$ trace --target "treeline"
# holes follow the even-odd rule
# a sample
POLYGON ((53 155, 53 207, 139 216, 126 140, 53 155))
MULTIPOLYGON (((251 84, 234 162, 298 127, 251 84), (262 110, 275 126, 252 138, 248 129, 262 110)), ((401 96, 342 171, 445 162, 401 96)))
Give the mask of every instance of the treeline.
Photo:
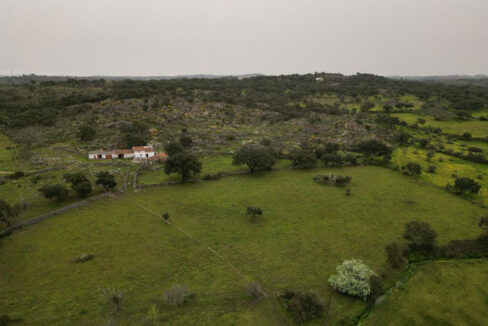
POLYGON ((259 76, 241 79, 229 77, 210 79, 203 78, 158 80, 129 80, 78 79, 52 80, 42 81, 25 77, 26 83, 10 85, 0 82, 0 124, 12 127, 20 127, 33 124, 52 125, 58 114, 74 114, 66 108, 76 105, 95 102, 107 99, 149 98, 155 96, 166 101, 183 99, 190 103, 196 101, 215 102, 252 107, 283 113, 291 118, 301 116, 304 112, 317 111, 328 113, 341 113, 332 105, 320 105, 307 100, 314 96, 330 93, 336 94, 340 103, 348 96, 357 100, 382 94, 392 98, 407 94, 413 94, 425 101, 434 97, 448 100, 451 108, 457 110, 472 110, 488 106, 488 87, 473 85, 447 85, 438 83, 398 80, 367 74, 349 75, 316 73, 303 75, 259 76), (306 107, 297 104, 307 101, 306 107))

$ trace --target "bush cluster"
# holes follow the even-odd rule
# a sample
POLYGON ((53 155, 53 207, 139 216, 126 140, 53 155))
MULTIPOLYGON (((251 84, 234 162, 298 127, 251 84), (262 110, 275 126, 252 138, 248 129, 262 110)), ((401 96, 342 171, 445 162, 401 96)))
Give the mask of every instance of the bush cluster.
POLYGON ((343 176, 335 174, 329 174, 325 175, 317 175, 313 177, 314 181, 321 184, 325 184, 339 186, 345 186, 349 184, 352 178, 353 177, 347 176, 343 176))
POLYGON ((296 292, 288 290, 285 290, 281 297, 285 300, 286 306, 287 311, 292 314, 295 320, 301 323, 309 321, 321 316, 323 312, 323 308, 322 304, 319 299, 314 293, 300 292, 296 292))

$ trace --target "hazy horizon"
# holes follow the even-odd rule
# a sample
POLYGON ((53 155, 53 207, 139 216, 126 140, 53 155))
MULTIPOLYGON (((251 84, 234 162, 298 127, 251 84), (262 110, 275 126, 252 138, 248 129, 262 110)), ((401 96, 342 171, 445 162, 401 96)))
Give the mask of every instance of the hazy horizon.
POLYGON ((29 74, 59 76, 129 76, 228 75, 257 74, 274 75, 298 73, 328 72, 349 75, 359 72, 390 76, 435 76, 488 74, 488 0, 362 0, 328 1, 306 0, 302 1, 272 0, 265 1, 183 0, 178 2, 145 0, 141 1, 115 0, 88 1, 34 0, 0 0, 0 75, 16 75, 29 74))

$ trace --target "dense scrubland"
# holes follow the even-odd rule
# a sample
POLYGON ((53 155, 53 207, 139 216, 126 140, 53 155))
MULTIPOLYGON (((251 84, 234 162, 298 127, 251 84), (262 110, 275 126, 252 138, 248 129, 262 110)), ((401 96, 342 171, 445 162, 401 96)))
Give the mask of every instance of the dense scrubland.
POLYGON ((85 79, 32 76, 0 79, 0 230, 106 191, 113 195, 14 232, 0 239, 0 323, 33 325, 57 324, 186 325, 190 323, 213 325, 260 325, 453 324, 482 325, 487 312, 485 260, 488 253, 488 83, 482 80, 453 82, 396 80, 362 73, 352 76, 317 74, 302 75, 149 80, 85 79), (87 160, 88 150, 123 148, 148 144, 170 155, 167 161, 87 160), (447 309, 464 313, 444 314, 447 309), (441 302, 434 297, 450 298, 441 302))

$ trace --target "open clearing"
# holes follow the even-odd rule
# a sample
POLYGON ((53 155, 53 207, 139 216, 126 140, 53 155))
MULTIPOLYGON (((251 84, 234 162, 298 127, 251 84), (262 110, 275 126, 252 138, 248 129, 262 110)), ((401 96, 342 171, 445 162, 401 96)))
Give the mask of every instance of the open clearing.
MULTIPOLYGON (((166 325, 211 325, 222 324, 245 325, 278 325, 287 315, 281 308, 273 310, 274 297, 286 288, 297 290, 313 290, 325 303, 331 292, 327 279, 344 259, 360 258, 380 275, 387 270, 383 247, 387 243, 401 238, 404 223, 414 220, 428 221, 438 233, 440 244, 456 239, 475 238, 479 233, 478 220, 486 211, 423 181, 406 177, 394 171, 376 167, 358 167, 339 169, 290 170, 250 175, 227 177, 221 180, 146 189, 97 202, 35 225, 0 241, 0 310, 23 319, 18 325, 99 325, 108 319, 110 306, 101 299, 100 288, 117 288, 125 290, 120 317, 121 325, 131 325, 140 322, 148 308, 154 303, 160 307, 166 325), (174 308, 161 304, 162 293, 175 284, 182 284, 197 295, 187 306, 174 308), (351 197, 344 196, 345 189, 320 185, 313 182, 313 175, 326 172, 352 176, 351 197), (243 290, 248 280, 258 280, 270 296, 270 300, 251 302, 243 290), (158 213, 169 212, 171 221, 207 245, 194 241, 174 227, 167 225, 157 216, 143 209, 139 205, 158 213), (248 205, 260 206, 265 214, 255 223, 251 223, 244 213, 248 205), (209 250, 206 245, 214 249, 243 274, 243 278, 209 250), (94 259, 84 263, 73 263, 83 253, 95 255, 94 259)), ((336 294, 331 309, 336 316, 335 321, 357 315, 364 307, 363 301, 336 294)), ((391 274, 386 282, 394 282, 391 274)), ((322 325, 318 319, 314 324, 322 325)))

